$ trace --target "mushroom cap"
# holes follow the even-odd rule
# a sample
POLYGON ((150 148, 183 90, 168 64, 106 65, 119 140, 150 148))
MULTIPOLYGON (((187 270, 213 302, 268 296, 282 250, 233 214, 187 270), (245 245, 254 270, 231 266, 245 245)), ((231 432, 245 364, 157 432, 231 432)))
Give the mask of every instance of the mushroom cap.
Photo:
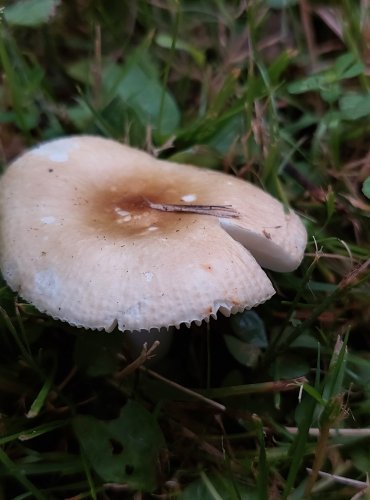
POLYGON ((116 326, 123 331, 145 330, 203 321, 219 312, 228 315, 259 305, 274 294, 273 286, 259 264, 277 271, 291 271, 300 264, 306 243, 306 232, 298 216, 262 190, 242 180, 221 173, 156 159, 145 153, 108 139, 90 136, 73 136, 47 142, 26 152, 10 165, 0 180, 0 268, 5 279, 11 288, 41 311, 76 326, 110 331, 116 326), (196 213, 166 212, 151 208, 150 203, 174 204, 230 205, 240 213, 237 218, 223 218, 196 213))

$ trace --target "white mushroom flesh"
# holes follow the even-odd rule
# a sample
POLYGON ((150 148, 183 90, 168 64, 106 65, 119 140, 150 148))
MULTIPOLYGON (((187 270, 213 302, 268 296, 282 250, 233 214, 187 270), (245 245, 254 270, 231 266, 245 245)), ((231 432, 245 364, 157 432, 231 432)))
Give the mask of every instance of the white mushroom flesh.
POLYGON ((120 330, 144 330, 200 322, 220 312, 229 315, 264 302, 273 295, 274 289, 260 265, 279 271, 291 271, 300 264, 306 242, 306 232, 300 220, 293 211, 285 209, 278 201, 251 184, 221 173, 154 159, 147 154, 107 139, 85 136, 55 140, 28 151, 9 166, 0 182, 0 268, 10 287, 43 312, 74 325, 89 328, 111 330, 116 324, 120 330), (149 207, 148 200, 154 204, 177 204, 194 202, 199 205, 222 205, 226 199, 239 214, 238 218, 221 218, 195 213, 164 212, 149 207))

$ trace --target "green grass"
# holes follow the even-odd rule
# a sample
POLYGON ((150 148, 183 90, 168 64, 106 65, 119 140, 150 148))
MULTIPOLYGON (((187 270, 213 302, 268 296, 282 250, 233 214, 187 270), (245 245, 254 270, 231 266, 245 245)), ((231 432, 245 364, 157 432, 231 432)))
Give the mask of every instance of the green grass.
POLYGON ((0 160, 3 167, 26 148, 53 137, 85 133, 107 136, 137 146, 163 158, 227 171, 261 186, 300 214, 310 235, 305 258, 297 272, 286 274, 269 273, 278 294, 253 312, 178 332, 169 356, 153 368, 162 378, 142 368, 128 369, 122 355, 122 335, 89 334, 43 316, 0 284, 0 499, 131 498, 160 493, 165 498, 230 500, 276 498, 352 498, 365 486, 370 468, 370 366, 369 343, 370 294, 369 153, 370 123, 369 32, 370 8, 364 0, 340 0, 331 3, 299 0, 258 0, 251 2, 216 0, 59 2, 55 0, 17 0, 4 4, 0 27, 0 160))

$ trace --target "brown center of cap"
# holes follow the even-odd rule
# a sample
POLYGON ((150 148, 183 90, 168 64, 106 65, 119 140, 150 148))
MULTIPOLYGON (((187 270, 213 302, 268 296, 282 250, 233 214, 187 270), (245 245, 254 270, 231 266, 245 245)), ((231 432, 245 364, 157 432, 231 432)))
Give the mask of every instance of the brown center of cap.
POLYGON ((194 192, 194 187, 185 182, 178 186, 169 180, 157 180, 154 176, 150 178, 143 178, 127 179, 105 187, 96 187, 89 193, 89 202, 87 206, 88 224, 94 229, 107 236, 117 237, 121 235, 128 237, 147 237, 150 233, 163 234, 168 234, 179 231, 187 227, 195 220, 196 216, 190 213, 172 213, 158 210, 151 207, 149 203, 160 204, 182 204, 190 195, 195 197, 197 203, 202 203, 200 196, 194 192))

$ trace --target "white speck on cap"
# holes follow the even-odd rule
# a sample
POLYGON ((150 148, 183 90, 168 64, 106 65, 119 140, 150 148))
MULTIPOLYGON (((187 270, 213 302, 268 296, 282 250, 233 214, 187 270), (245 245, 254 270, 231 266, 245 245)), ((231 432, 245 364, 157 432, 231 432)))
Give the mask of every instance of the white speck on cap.
POLYGON ((118 207, 115 207, 114 212, 121 217, 123 218, 121 219, 117 219, 117 222, 121 223, 122 222, 127 222, 131 221, 132 217, 131 213, 118 207))
POLYGON ((64 163, 68 161, 70 153, 74 150, 78 148, 78 146, 76 142, 68 138, 63 138, 51 142, 43 143, 31 150, 30 149, 30 154, 39 156, 43 156, 47 158, 52 162, 59 163, 64 163))
POLYGON ((54 216, 45 216, 41 218, 41 222, 45 224, 53 224, 56 220, 54 216))
POLYGON ((188 194, 181 197, 181 200, 185 202, 193 202, 197 200, 197 196, 194 194, 188 194))
POLYGON ((219 312, 228 315, 253 307, 269 299, 275 291, 261 265, 276 271, 292 271, 301 261, 306 243, 306 232, 298 216, 262 190, 249 183, 222 173, 155 159, 145 153, 108 139, 89 136, 76 137, 53 140, 25 153, 9 166, 0 179, 0 268, 9 286, 41 311, 76 326, 109 330, 116 324, 119 330, 149 330, 207 320, 219 312), (192 202, 194 194, 199 205, 222 205, 226 199, 239 214, 236 218, 220 218, 203 214, 166 212, 149 207, 145 199, 157 204, 179 204, 179 199, 192 202), (48 175, 56 162, 63 163, 57 175, 48 175), (52 224, 52 217, 64 224, 52 224))
POLYGON ((123 217, 130 215, 131 215, 130 212, 123 210, 118 207, 117 206, 114 210, 117 215, 119 215, 123 217))

